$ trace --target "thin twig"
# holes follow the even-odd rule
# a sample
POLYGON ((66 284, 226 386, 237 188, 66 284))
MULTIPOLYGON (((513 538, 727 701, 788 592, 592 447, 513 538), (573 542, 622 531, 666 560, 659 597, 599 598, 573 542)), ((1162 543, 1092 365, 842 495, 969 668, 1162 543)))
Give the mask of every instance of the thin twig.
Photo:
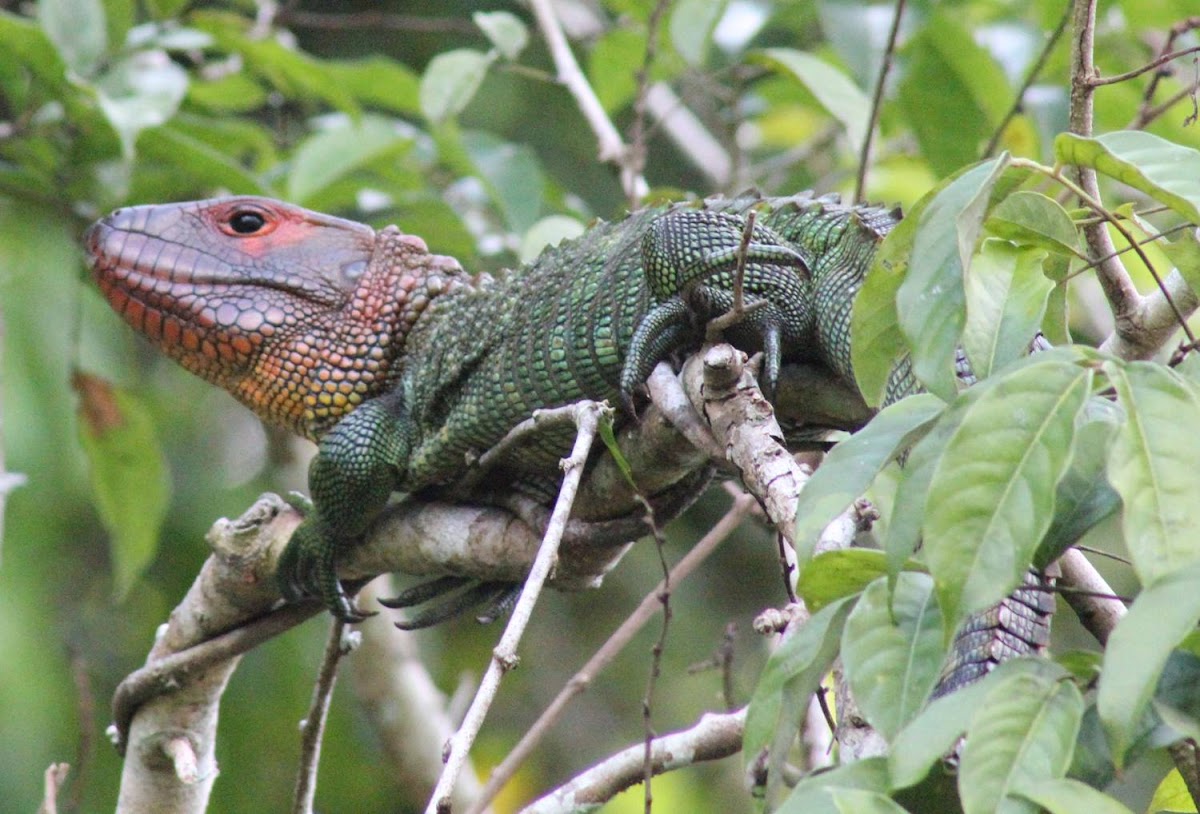
MULTIPOLYGON (((1094 51, 1096 0, 1074 0, 1072 7, 1072 46, 1070 68, 1069 131, 1079 136, 1090 137, 1093 132, 1095 87, 1089 82, 1095 74, 1094 51)), ((1142 305, 1142 299, 1125 268, 1116 256, 1097 265, 1097 277, 1112 308, 1119 331, 1126 331, 1129 323, 1142 305)), ((1110 257, 1116 250, 1104 224, 1093 224, 1084 227, 1083 231, 1091 257, 1110 257)), ((1087 167, 1076 167, 1074 171, 1080 188, 1092 200, 1100 199, 1096 171, 1087 167)))
POLYGON ((652 648, 650 669, 642 702, 642 712, 645 736, 643 770, 644 809, 646 814, 651 814, 652 810, 653 742, 657 734, 654 730, 652 722, 652 701, 657 681, 661 674, 662 657, 664 653, 672 616, 670 601, 672 586, 670 579, 670 569, 665 556, 666 541, 657 523, 653 523, 655 546, 663 576, 659 591, 656 597, 662 609, 662 622, 658 638, 652 648))
POLYGON ((622 186, 627 198, 640 200, 647 192, 648 186, 640 171, 633 169, 630 163, 629 150, 574 57, 550 0, 529 0, 530 8, 534 15, 555 65, 558 79, 573 97, 582 114, 598 141, 598 159, 615 164, 620 169, 622 186))
MULTIPOLYGON (((630 130, 630 143, 628 153, 628 170, 639 175, 643 172, 646 159, 646 129, 645 122, 648 91, 650 83, 650 71, 655 59, 657 48, 658 32, 662 17, 666 9, 670 4, 669 0, 658 0, 650 13, 647 23, 646 46, 642 63, 635 76, 636 92, 633 104, 634 115, 630 130)), ((632 188, 626 188, 626 193, 628 206, 631 210, 638 209, 645 192, 632 188)))
POLYGON ((1051 33, 1037 59, 1028 72, 1020 88, 1015 95, 1013 103, 993 133, 980 158, 988 158, 994 153, 1004 132, 1008 125, 1021 109, 1025 95, 1045 67, 1050 54, 1063 34, 1071 18, 1072 2, 1067 2, 1062 16, 1055 30, 1051 33))
POLYGON ((189 648, 154 661, 127 676, 118 687, 113 698, 113 731, 118 749, 123 755, 130 723, 134 714, 145 701, 161 694, 167 689, 185 684, 187 677, 241 654, 318 614, 324 608, 318 600, 307 600, 287 605, 267 615, 189 648))
POLYGON ((1131 79, 1158 68, 1164 64, 1186 55, 1200 52, 1200 46, 1194 46, 1162 55, 1149 63, 1138 68, 1116 75, 1105 77, 1096 76, 1091 78, 1090 83, 1094 86, 1100 86, 1119 83, 1131 79))
POLYGON ((343 640, 347 632, 345 622, 335 617, 332 621, 310 708, 301 726, 301 747, 293 805, 293 814, 311 814, 315 797, 317 772, 326 720, 341 658, 348 650, 343 640))
POLYGON ((1127 125, 1126 129, 1141 129, 1162 116, 1169 110, 1181 101, 1189 98, 1193 99, 1193 105, 1195 105, 1195 96, 1200 85, 1199 81, 1193 81, 1158 105, 1152 108, 1141 108, 1134 119, 1127 125))
MULTIPOLYGON (((587 690, 598 675, 626 648, 636 635, 657 613, 660 606, 658 597, 666 584, 660 582, 583 666, 571 678, 516 745, 493 771, 478 801, 466 814, 479 814, 516 772, 549 731, 561 718, 568 704, 577 696, 587 690)), ((670 579, 673 584, 679 584, 699 566, 734 531, 757 504, 754 498, 745 492, 739 492, 729 510, 671 570, 670 579)))
POLYGON ((874 135, 878 125, 887 78, 891 70, 901 21, 907 0, 897 0, 892 23, 882 58, 880 69, 873 94, 869 121, 861 147, 852 203, 856 203, 862 200, 865 191, 866 177, 870 164, 874 135))
POLYGON ((368 10, 350 13, 318 13, 298 9, 287 8, 278 10, 275 18, 277 23, 285 26, 323 30, 374 29, 402 31, 413 33, 433 33, 480 34, 479 29, 469 20, 459 17, 433 17, 411 14, 399 14, 368 10))
POLYGON ((756 209, 747 212, 737 253, 733 286, 733 303, 728 311, 710 320, 706 328, 706 342, 717 343, 722 332, 743 320, 748 312, 766 306, 766 300, 759 300, 749 306, 744 305, 744 286, 745 270, 757 216, 756 209))
POLYGON ((506 435, 479 457, 468 471, 453 487, 452 494, 460 498, 468 497, 493 465, 503 460, 513 448, 553 426, 566 426, 575 423, 575 404, 568 404, 559 407, 535 410, 532 415, 511 428, 506 435))
POLYGON ((67 763, 51 763, 44 773, 43 780, 43 798, 36 814, 57 814, 57 798, 67 777, 70 767, 67 763))
POLYGON ((451 792, 486 715, 497 694, 502 675, 517 665, 516 648, 524 632, 542 588, 556 561, 558 549, 597 429, 603 407, 595 402, 583 401, 576 404, 577 436, 570 456, 562 462, 565 474, 546 533, 509 621, 461 725, 447 746, 446 763, 426 810, 426 814, 441 814, 449 811, 451 792))

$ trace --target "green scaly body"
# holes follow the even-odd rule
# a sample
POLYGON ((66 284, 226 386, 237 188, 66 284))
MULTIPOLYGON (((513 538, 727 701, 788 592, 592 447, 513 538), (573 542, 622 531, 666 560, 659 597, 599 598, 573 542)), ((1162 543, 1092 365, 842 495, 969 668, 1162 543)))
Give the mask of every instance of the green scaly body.
MULTIPOLYGON (((309 473, 314 509, 296 531, 279 566, 285 595, 320 594, 333 612, 346 619, 361 618, 336 578, 337 564, 395 492, 436 496, 467 473, 472 457, 487 450, 532 412, 590 398, 631 403, 631 392, 661 358, 700 345, 704 322, 732 306, 735 272, 743 260, 745 300, 754 307, 728 336, 749 349, 765 348, 764 385, 771 391, 782 360, 801 360, 823 365, 853 391, 849 323, 853 302, 879 242, 900 218, 898 212, 803 195, 784 198, 742 197, 648 208, 617 222, 596 224, 579 238, 543 252, 531 265, 495 278, 469 275, 451 258, 430 254, 423 241, 394 227, 379 230, 266 199, 246 197, 122 209, 91 227, 86 238, 96 279, 115 310, 185 367, 230 391, 267 421, 307 436, 320 444, 309 473)), ((943 689, 993 662, 1000 646, 1028 650, 1045 633, 1037 593, 978 619, 942 682, 943 689)), ((548 430, 498 464, 496 482, 547 498, 558 483, 556 460, 567 452, 570 437, 548 430)), ((899 365, 889 386, 891 400, 916 389, 907 365, 899 365)))

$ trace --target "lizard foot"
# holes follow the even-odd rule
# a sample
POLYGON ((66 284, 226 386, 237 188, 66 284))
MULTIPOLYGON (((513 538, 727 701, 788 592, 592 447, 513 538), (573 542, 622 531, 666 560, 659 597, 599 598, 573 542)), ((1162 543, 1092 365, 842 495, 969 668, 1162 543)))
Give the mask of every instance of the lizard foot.
POLYGON ((481 582, 470 578, 450 576, 437 579, 414 586, 389 599, 380 599, 380 604, 390 608, 410 608, 420 604, 437 601, 407 619, 395 622, 396 627, 405 630, 416 630, 432 626, 474 609, 480 609, 477 620, 485 624, 496 620, 510 609, 520 592, 520 584, 505 582, 481 582))
POLYGON ((336 617, 345 623, 358 623, 376 614, 359 610, 337 576, 337 556, 340 546, 319 532, 312 518, 306 520, 296 529, 280 557, 276 572, 276 580, 285 599, 292 601, 312 596, 319 597, 327 609, 336 617))

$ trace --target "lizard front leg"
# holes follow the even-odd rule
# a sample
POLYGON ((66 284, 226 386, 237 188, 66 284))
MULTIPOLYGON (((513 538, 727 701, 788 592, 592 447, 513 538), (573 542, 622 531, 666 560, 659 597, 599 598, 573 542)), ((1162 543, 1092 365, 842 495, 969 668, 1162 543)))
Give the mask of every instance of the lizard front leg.
POLYGON ((370 523, 383 510, 392 492, 400 486, 402 467, 412 446, 412 426, 398 390, 390 394, 364 403, 320 439, 319 449, 309 468, 309 485, 314 508, 295 531, 280 559, 276 576, 285 598, 292 599, 318 595, 333 614, 346 622, 360 621, 368 616, 357 609, 337 578, 338 562, 347 550, 360 543, 370 523))

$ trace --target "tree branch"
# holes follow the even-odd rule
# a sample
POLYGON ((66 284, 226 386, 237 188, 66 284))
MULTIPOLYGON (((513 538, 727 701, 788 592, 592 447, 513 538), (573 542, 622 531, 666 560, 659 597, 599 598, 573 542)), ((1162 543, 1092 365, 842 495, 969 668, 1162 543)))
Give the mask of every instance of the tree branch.
MULTIPOLYGON (((521 814, 555 814, 578 811, 599 805, 641 780, 645 753, 643 744, 637 743, 603 761, 524 809, 521 814)), ((744 708, 732 713, 706 714, 692 728, 656 738, 651 745, 651 770, 656 775, 701 762, 723 758, 740 751, 746 712, 744 708)))

